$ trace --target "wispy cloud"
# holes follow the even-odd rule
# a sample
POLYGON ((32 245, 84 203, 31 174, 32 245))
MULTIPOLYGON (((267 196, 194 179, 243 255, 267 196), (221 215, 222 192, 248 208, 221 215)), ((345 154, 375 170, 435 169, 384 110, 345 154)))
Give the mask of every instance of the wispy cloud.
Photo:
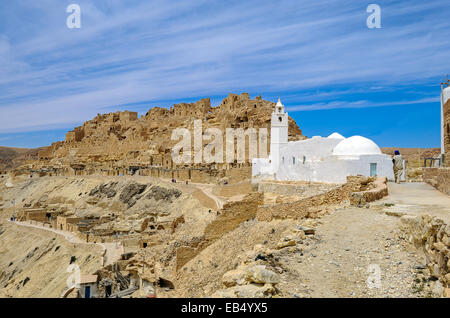
POLYGON ((388 102, 371 102, 366 100, 350 101, 334 101, 326 103, 317 103, 305 105, 296 105, 285 107, 289 112, 310 111, 320 110, 341 109, 369 108, 375 107, 398 106, 402 106, 422 104, 435 103, 439 103, 439 97, 435 97, 433 98, 425 98, 417 100, 396 101, 388 102))
POLYGON ((121 105, 150 101, 148 107, 155 106, 151 101, 187 99, 203 96, 221 96, 231 92, 249 91, 269 96, 283 95, 291 103, 290 112, 320 109, 375 107, 428 101, 429 96, 415 100, 399 99, 377 101, 365 100, 341 102, 355 91, 385 91, 394 86, 405 88, 411 85, 429 84, 444 73, 443 64, 450 52, 450 34, 449 7, 441 1, 382 1, 382 30, 370 30, 365 27, 366 4, 361 2, 284 0, 278 1, 215 1, 211 0, 185 1, 120 1, 58 0, 32 1, 2 1, 0 14, 0 132, 29 131, 68 126, 84 121, 99 112, 118 109, 121 105), (82 10, 82 29, 69 31, 65 25, 67 4, 78 2, 82 10), (338 86, 333 93, 323 90, 338 86))

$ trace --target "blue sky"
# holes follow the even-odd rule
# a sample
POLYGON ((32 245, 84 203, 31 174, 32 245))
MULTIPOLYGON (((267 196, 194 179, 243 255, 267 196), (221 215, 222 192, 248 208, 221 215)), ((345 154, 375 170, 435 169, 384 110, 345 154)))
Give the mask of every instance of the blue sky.
POLYGON ((22 147, 43 146, 64 138, 65 132, 100 113, 128 109, 144 113, 153 106, 167 107, 177 102, 210 97, 215 106, 229 93, 247 92, 275 101, 279 96, 306 136, 325 135, 337 131, 346 136, 357 134, 371 138, 381 146, 414 147, 440 147, 440 83, 450 70, 447 65, 450 55, 450 3, 446 1, 343 1, 297 0, 287 1, 241 0, 139 1, 97 0, 1 0, 0 8, 0 145, 22 147), (81 6, 81 29, 67 29, 66 6, 75 2, 81 6), (381 29, 368 29, 366 8, 371 2, 381 6, 381 29))

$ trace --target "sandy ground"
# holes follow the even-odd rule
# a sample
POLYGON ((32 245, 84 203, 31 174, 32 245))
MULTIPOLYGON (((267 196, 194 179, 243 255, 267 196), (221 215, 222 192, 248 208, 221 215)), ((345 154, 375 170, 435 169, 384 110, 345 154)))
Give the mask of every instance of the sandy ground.
POLYGON ((398 218, 386 215, 375 210, 360 208, 347 208, 339 210, 322 218, 321 223, 316 229, 316 233, 309 243, 303 244, 303 252, 279 257, 282 267, 288 269, 283 275, 284 281, 280 288, 291 291, 291 296, 302 297, 419 297, 412 288, 416 275, 414 269, 419 263, 419 257, 414 250, 408 251, 403 248, 396 236, 396 230, 399 222, 398 218), (371 285, 366 281, 373 276, 378 270, 380 286, 371 285))
POLYGON ((389 196, 382 200, 373 203, 370 208, 355 208, 351 207, 337 210, 321 219, 316 229, 316 235, 310 240, 311 244, 304 246, 303 254, 289 255, 280 259, 285 268, 290 268, 285 275, 286 289, 298 291, 298 295, 309 297, 421 297, 426 296, 414 286, 418 272, 417 268, 426 263, 421 252, 398 239, 399 217, 406 214, 415 215, 429 214, 450 221, 450 197, 442 193, 425 183, 389 183, 389 196), (379 271, 380 283, 379 288, 368 282, 375 272, 379 271))
MULTIPOLYGON (((398 238, 399 216, 406 214, 420 215, 429 214, 449 220, 450 212, 450 198, 424 183, 403 183, 399 185, 388 183, 390 195, 384 199, 373 203, 367 208, 350 207, 338 209, 320 219, 314 220, 315 234, 307 237, 293 249, 285 248, 276 251, 275 256, 281 280, 277 287, 285 297, 426 297, 414 284, 417 279, 417 268, 425 264, 421 254, 398 238)), ((4 241, 0 245, 5 257, 0 258, 3 278, 6 282, 14 277, 14 284, 22 284, 18 290, 12 283, 3 288, 7 296, 58 296, 64 285, 64 280, 68 274, 64 271, 73 254, 85 262, 89 273, 98 268, 102 255, 107 253, 102 262, 110 263, 120 255, 114 243, 99 245, 80 242, 70 233, 32 226, 14 225, 7 222, 7 230, 2 237, 4 241), (57 272, 58 279, 54 281, 57 292, 42 288, 40 279, 44 265, 57 272), (31 278, 30 283, 22 283, 26 277, 31 278), (13 251, 22 248, 24 252, 13 251), (45 256, 40 256, 41 248, 45 256), (57 246, 63 246, 58 251, 57 246)), ((193 297, 211 296, 217 289, 223 288, 220 281, 223 274, 237 266, 239 258, 258 245, 277 250, 277 243, 291 231, 299 221, 291 220, 260 222, 251 219, 225 235, 206 249, 184 266, 176 282, 178 296, 193 297)), ((168 212, 191 201, 191 207, 183 206, 185 216, 191 215, 193 222, 183 227, 186 232, 199 230, 211 221, 205 206, 199 209, 198 201, 187 200, 166 208, 168 212)), ((200 190, 208 200, 220 206, 227 200, 215 194, 212 185, 191 184, 187 185, 179 183, 172 185, 191 194, 200 190)), ((60 191, 68 192, 71 187, 77 187, 79 182, 73 178, 60 183, 69 187, 60 191)), ((93 185, 95 179, 85 179, 83 186, 87 192, 93 185)), ((39 189, 37 184, 26 190, 30 194, 39 189)), ((48 281, 53 280, 53 274, 48 270, 48 281)), ((52 181, 45 179, 45 183, 52 181)), ((28 195, 22 192, 21 196, 28 195)))
MULTIPOLYGON (((331 297, 341 298, 356 297, 360 298, 387 297, 413 298, 429 296, 419 286, 417 281, 421 275, 421 268, 426 263, 422 253, 399 237, 400 216, 409 211, 413 214, 426 214, 432 210, 434 215, 444 217, 448 216, 449 198, 428 185, 404 183, 400 185, 389 184, 391 195, 381 201, 375 202, 367 208, 349 207, 338 209, 320 219, 310 220, 315 228, 315 233, 293 247, 276 249, 277 242, 290 233, 298 221, 291 220, 266 222, 247 222, 226 235, 202 252, 184 267, 177 284, 185 291, 179 295, 186 297, 200 297, 211 295, 214 291, 223 287, 218 283, 224 273, 236 267, 240 259, 259 244, 273 251, 273 259, 277 264, 277 268, 282 280, 277 286, 282 297, 331 297), (404 208, 407 203, 408 207, 403 213, 390 213, 391 209, 398 205, 404 208)), ((268 265, 267 261, 258 259, 257 263, 268 265)))

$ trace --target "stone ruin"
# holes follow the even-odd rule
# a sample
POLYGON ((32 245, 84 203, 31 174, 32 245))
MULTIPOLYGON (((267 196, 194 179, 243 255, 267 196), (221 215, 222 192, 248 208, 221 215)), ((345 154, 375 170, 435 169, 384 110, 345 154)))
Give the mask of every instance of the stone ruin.
MULTIPOLYGON (((58 175, 89 175, 93 174, 114 176, 115 175, 136 174, 203 182, 215 182, 224 178, 240 180, 250 177, 251 162, 237 163, 192 164, 176 165, 172 160, 171 149, 178 142, 170 140, 174 128, 185 128, 193 130, 193 120, 202 120, 203 130, 209 128, 217 128, 224 132, 229 128, 267 128, 270 142, 270 118, 276 103, 264 100, 259 96, 251 100, 247 92, 240 95, 230 94, 218 107, 212 107, 209 97, 193 103, 184 103, 176 104, 169 108, 154 107, 141 117, 135 112, 125 111, 106 114, 101 114, 68 132, 64 141, 56 142, 40 151, 37 160, 26 166, 21 166, 15 170, 15 174, 58 175)), ((305 138, 293 119, 289 117, 289 140, 299 140, 305 138)))

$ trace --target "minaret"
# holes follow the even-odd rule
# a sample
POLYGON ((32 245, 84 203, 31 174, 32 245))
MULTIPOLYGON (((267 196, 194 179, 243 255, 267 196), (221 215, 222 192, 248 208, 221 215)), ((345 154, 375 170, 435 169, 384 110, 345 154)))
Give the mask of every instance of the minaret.
POLYGON ((288 113, 285 113, 284 109, 284 105, 282 104, 279 98, 271 118, 271 133, 270 152, 270 156, 272 161, 272 165, 276 174, 281 160, 280 155, 280 146, 283 144, 287 144, 288 140, 288 113))

